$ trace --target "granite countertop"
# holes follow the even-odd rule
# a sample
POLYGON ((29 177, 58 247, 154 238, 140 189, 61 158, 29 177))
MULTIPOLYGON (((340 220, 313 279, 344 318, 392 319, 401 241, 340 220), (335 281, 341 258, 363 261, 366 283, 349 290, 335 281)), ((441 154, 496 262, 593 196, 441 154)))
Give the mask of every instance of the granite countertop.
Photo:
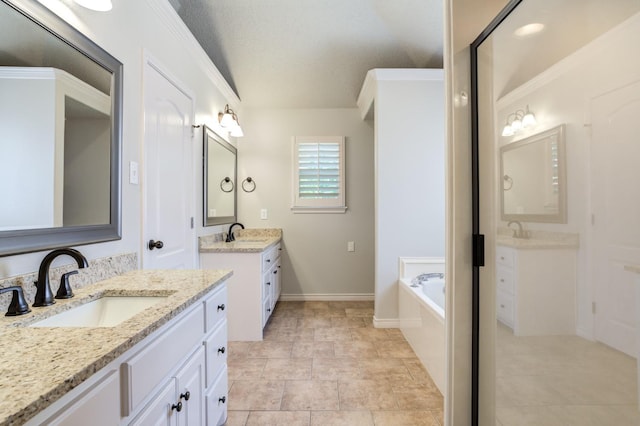
POLYGON ((173 318, 232 274, 231 270, 138 270, 114 277, 74 291, 76 297, 65 300, 57 300, 55 305, 42 308, 33 308, 31 313, 16 317, 4 317, 0 319, 0 358, 2 362, 0 369, 0 425, 22 424, 105 366, 173 318), (72 307, 103 296, 169 296, 162 301, 114 327, 78 328, 46 328, 26 327, 30 324, 72 307))
POLYGON ((280 229, 244 229, 234 232, 235 237, 235 241, 226 243, 219 235, 204 236, 199 238, 199 253, 259 253, 277 244, 282 239, 282 233, 280 229))
POLYGON ((496 237, 496 244, 519 249, 575 249, 579 248, 579 234, 568 233, 541 231, 528 231, 530 238, 514 238, 510 230, 502 228, 498 230, 498 234, 496 237))

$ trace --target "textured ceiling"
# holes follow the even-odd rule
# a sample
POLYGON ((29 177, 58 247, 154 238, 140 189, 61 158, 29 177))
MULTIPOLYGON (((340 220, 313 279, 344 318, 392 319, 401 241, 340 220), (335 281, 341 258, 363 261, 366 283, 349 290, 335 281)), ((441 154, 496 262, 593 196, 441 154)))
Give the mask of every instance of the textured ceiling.
POLYGON ((178 0, 169 1, 241 100, 244 107, 309 108, 329 108, 354 107, 367 71, 374 68, 442 68, 443 22, 442 0, 178 0))

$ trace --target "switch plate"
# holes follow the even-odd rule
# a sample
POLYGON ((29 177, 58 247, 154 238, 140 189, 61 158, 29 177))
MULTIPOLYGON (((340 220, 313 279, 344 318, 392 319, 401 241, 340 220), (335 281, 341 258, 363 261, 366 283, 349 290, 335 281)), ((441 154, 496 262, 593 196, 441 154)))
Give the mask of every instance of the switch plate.
POLYGON ((129 182, 136 185, 139 183, 138 168, 138 163, 134 161, 130 161, 129 168, 129 182))
POLYGON ((347 246, 347 251, 350 252, 355 252, 355 242, 353 241, 348 241, 347 246))
POLYGON ((261 209, 260 214, 260 219, 263 220, 267 220, 268 218, 268 214, 267 209, 261 209))

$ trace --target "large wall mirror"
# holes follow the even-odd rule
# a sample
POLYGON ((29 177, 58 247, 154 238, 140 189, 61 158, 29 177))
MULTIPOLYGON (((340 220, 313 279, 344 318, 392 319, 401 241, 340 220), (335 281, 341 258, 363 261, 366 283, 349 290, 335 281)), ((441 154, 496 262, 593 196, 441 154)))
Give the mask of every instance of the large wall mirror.
POLYGON ((204 125, 204 159, 204 210, 203 214, 204 220, 204 226, 232 223, 236 221, 237 169, 237 149, 225 141, 211 129, 204 125))
POLYGON ((565 158, 565 137, 564 124, 549 130, 533 135, 522 140, 505 145, 500 148, 501 186, 501 214, 502 220, 511 221, 561 223, 566 223, 567 219, 565 158))
POLYGON ((0 191, 3 206, 0 210, 0 256, 117 239, 121 238, 120 211, 120 159, 121 135, 122 64, 112 56, 37 2, 0 0, 0 191))

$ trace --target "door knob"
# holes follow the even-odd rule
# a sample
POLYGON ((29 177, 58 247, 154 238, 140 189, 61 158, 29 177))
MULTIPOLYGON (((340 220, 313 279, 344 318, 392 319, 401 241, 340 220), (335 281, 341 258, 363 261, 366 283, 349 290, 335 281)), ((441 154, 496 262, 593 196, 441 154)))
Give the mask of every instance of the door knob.
POLYGON ((158 241, 150 240, 149 239, 148 246, 149 250, 153 250, 155 248, 159 249, 163 248, 163 242, 159 240, 158 241))

